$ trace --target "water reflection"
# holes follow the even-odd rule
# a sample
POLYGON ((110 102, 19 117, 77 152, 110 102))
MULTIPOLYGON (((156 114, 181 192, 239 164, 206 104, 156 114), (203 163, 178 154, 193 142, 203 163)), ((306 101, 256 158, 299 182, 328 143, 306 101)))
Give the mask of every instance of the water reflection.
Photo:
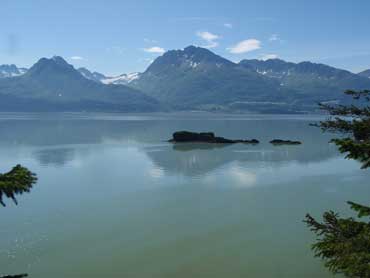
POLYGON ((48 165, 56 167, 60 167, 64 165, 68 162, 73 160, 74 158, 74 149, 70 148, 65 148, 61 147, 63 148, 57 148, 37 150, 33 154, 36 160, 38 160, 41 165, 44 166, 48 166, 48 165))
POLYGON ((263 164, 264 167, 272 166, 276 166, 285 162, 294 161, 301 164, 324 161, 334 157, 338 155, 336 148, 327 144, 322 144, 312 141, 299 146, 274 146, 267 144, 256 145, 254 146, 242 144, 229 145, 195 144, 188 143, 184 144, 176 144, 172 146, 164 146, 158 149, 158 146, 155 152, 149 150, 152 148, 145 148, 147 155, 157 167, 163 169, 170 174, 181 174, 187 176, 198 176, 203 175, 227 164, 234 162, 249 163, 250 167, 263 164))
POLYGON ((186 152, 186 151, 203 150, 208 150, 219 149, 231 146, 231 144, 218 144, 200 143, 173 143, 173 150, 177 151, 181 151, 186 152))
POLYGON ((330 137, 309 126, 311 119, 285 119, 281 121, 269 118, 193 117, 130 117, 120 116, 108 118, 94 117, 61 117, 0 120, 0 152, 8 168, 19 162, 36 171, 40 177, 39 185, 28 200, 21 200, 27 205, 0 210, 3 223, 0 244, 5 252, 0 253, 1 272, 16 273, 22 269, 37 277, 47 277, 56 270, 60 277, 74 277, 77 271, 81 277, 198 277, 225 277, 230 276, 276 277, 276 265, 280 265, 281 277, 327 277, 307 247, 311 241, 301 220, 305 213, 313 210, 317 213, 343 204, 343 197, 361 202, 368 195, 368 177, 360 173, 357 166, 345 161, 328 142, 330 137), (258 145, 201 145, 197 144, 175 145, 166 142, 175 130, 213 131, 221 136, 232 138, 257 138, 262 142, 258 145), (273 146, 267 142, 275 138, 304 141, 302 146, 273 146), (74 250, 90 250, 81 256, 81 252, 70 252, 74 250), (287 245, 286 234, 293 235, 287 245))
POLYGON ((269 118, 263 116, 257 117, 252 116, 224 118, 217 115, 193 117, 189 116, 186 118, 176 115, 144 117, 136 117, 133 121, 132 117, 118 116, 114 119, 103 117, 83 117, 76 115, 75 117, 59 115, 61 116, 40 115, 26 120, 17 117, 3 119, 0 113, 0 146, 20 145, 37 146, 50 146, 76 144, 98 144, 108 142, 125 142, 134 141, 140 143, 154 143, 163 142, 172 137, 172 133, 177 130, 206 131, 211 131, 221 136, 232 138, 249 138, 254 137, 267 142, 274 138, 278 138, 307 141, 314 140, 328 143, 330 136, 322 135, 319 129, 307 126, 312 122, 318 119, 309 117, 296 119, 292 117, 285 120, 278 120, 280 116, 274 115, 269 118))
POLYGON ((0 147, 8 148, 14 145, 18 150, 20 146, 33 147, 32 156, 43 166, 60 167, 78 158, 82 161, 85 156, 92 153, 96 153, 96 145, 104 146, 113 144, 117 146, 129 146, 133 145, 145 153, 160 172, 153 174, 157 177, 166 174, 181 174, 185 176, 197 176, 202 175, 233 162, 249 163, 252 168, 254 164, 277 165, 289 161, 294 161, 298 163, 307 163, 327 160, 338 155, 336 148, 328 143, 330 135, 321 133, 319 129, 308 125, 316 119, 308 118, 276 120, 278 116, 264 117, 227 117, 223 118, 215 115, 204 117, 190 117, 186 118, 174 115, 166 117, 162 116, 128 117, 120 116, 108 118, 103 117, 59 116, 54 116, 50 118, 41 117, 34 117, 27 120, 17 118, 0 121, 0 131, 3 135, 0 139, 0 147), (230 138, 257 138, 262 144, 254 145, 237 144, 233 145, 211 144, 172 144, 165 142, 177 130, 208 131, 230 138), (267 142, 275 138, 297 140, 302 141, 304 145, 296 146, 273 146, 267 142))

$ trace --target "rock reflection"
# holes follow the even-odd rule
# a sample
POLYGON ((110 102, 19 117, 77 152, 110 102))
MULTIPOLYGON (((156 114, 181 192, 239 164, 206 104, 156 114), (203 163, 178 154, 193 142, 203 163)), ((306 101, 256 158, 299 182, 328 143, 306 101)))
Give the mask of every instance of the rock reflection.
POLYGON ((232 145, 230 144, 218 144, 200 143, 173 143, 173 150, 178 151, 182 151, 184 152, 198 150, 204 150, 221 149, 232 145))
POLYGON ((60 167, 64 165, 68 162, 73 160, 74 158, 74 149, 70 148, 53 148, 51 149, 44 149, 34 152, 34 157, 39 161, 40 165, 45 166, 51 166, 60 167))
POLYGON ((268 143, 256 146, 249 146, 242 144, 229 145, 203 144, 190 144, 192 143, 176 144, 169 147, 162 147, 162 151, 151 152, 148 147, 146 154, 156 166, 171 174, 181 174, 187 176, 200 176, 233 162, 250 163, 250 167, 263 163, 266 166, 278 166, 286 162, 293 161, 297 163, 303 163, 320 162, 338 156, 336 148, 327 144, 323 144, 319 142, 312 141, 300 146, 273 146, 268 143))

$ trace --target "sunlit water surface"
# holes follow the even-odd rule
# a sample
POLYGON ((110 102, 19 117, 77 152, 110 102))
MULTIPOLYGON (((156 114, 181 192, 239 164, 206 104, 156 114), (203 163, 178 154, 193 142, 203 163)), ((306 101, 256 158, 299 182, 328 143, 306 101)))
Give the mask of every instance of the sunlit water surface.
POLYGON ((333 209, 345 215, 350 215, 345 201, 367 202, 370 195, 369 172, 361 170, 357 162, 345 160, 328 141, 332 136, 308 125, 321 118, 310 116, 242 116, 202 114, 108 115, 104 114, 0 114, 0 172, 6 171, 19 162, 38 174, 39 180, 30 193, 18 196, 19 206, 6 199, 7 207, 0 209, 0 274, 29 273, 31 278, 82 277, 176 278, 291 277, 309 278, 332 277, 324 268, 320 260, 314 258, 309 246, 315 239, 302 221, 307 211, 318 217, 326 210, 333 209), (177 130, 210 131, 228 138, 256 138, 262 142, 256 146, 239 144, 224 146, 197 144, 174 145, 165 141, 177 130), (302 140, 304 145, 274 147, 267 142, 275 138, 302 140))

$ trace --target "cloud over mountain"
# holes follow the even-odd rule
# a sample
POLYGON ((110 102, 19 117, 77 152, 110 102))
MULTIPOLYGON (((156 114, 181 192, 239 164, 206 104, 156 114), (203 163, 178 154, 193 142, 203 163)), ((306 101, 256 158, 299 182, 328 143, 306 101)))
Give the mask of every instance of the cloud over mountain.
POLYGON ((231 53, 234 54, 240 54, 245 53, 256 50, 261 48, 261 43, 259 40, 255 39, 246 39, 248 40, 244 40, 226 49, 231 53))
POLYGON ((199 31, 195 34, 204 41, 205 41, 206 44, 201 47, 208 48, 214 48, 218 46, 220 44, 216 41, 221 38, 220 37, 220 36, 209 32, 207 31, 199 31))

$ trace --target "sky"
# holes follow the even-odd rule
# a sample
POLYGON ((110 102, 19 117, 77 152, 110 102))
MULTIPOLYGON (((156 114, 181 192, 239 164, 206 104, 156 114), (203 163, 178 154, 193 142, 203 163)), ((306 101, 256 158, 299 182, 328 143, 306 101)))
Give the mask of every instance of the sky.
POLYGON ((236 62, 245 59, 257 59, 280 58, 292 62, 309 61, 323 63, 355 72, 370 68, 370 0, 364 0, 303 0, 203 0, 170 1, 158 0, 62 0, 58 1, 44 0, 0 0, 0 64, 13 64, 24 67, 30 67, 42 57, 61 56, 76 67, 83 67, 109 75, 114 75, 145 70, 155 58, 172 49, 182 49, 190 45, 205 47, 217 54, 236 62))

